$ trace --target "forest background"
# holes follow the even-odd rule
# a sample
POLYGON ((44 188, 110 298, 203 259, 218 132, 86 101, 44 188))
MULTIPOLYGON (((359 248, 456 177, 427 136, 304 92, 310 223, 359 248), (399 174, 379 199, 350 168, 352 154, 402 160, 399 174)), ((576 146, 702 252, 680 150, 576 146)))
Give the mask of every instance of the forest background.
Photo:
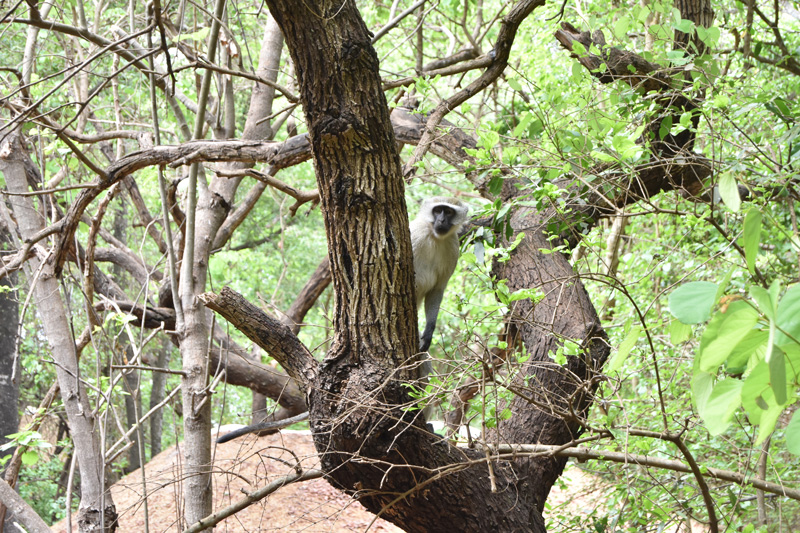
POLYGON ((43 2, 4 3, 0 15, 0 188, 0 440, 5 482, 0 498, 31 531, 77 512, 80 530, 115 529, 109 484, 174 443, 182 441, 183 527, 210 525, 212 425, 289 417, 308 411, 323 472, 299 471, 285 483, 321 476, 408 531, 462 530, 653 531, 695 521, 714 531, 792 531, 800 527, 799 489, 800 415, 795 414, 800 378, 800 234, 797 221, 798 88, 800 11, 794 2, 678 1, 605 2, 467 1, 197 3, 43 2), (414 382, 417 334, 408 221, 422 199, 435 195, 457 196, 471 207, 473 221, 462 238, 462 257, 445 297, 431 351, 436 368, 427 385, 414 382), (549 492, 570 456, 609 483, 605 501, 589 516, 542 515, 549 492), (428 403, 444 425, 440 436, 429 433, 420 409, 428 403), (458 443, 444 436, 466 425, 470 436, 458 443), (42 436, 42 424, 56 427, 55 447, 42 436), (32 509, 24 510, 8 487, 14 487, 32 509))

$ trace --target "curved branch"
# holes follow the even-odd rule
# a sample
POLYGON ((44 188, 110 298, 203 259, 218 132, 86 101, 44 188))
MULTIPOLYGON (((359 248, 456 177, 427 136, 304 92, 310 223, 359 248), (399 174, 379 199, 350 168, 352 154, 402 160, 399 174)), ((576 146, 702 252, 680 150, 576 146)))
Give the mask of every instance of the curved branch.
POLYGON ((305 481, 322 477, 325 473, 316 469, 304 471, 299 471, 276 480, 261 488, 249 493, 246 493, 245 497, 233 504, 200 520, 185 530, 184 533, 197 533, 210 528, 226 518, 250 506, 271 494, 286 485, 296 482, 305 481))
POLYGON ((415 173, 416 163, 420 162, 429 149, 431 144, 437 135, 437 130, 442 120, 451 110, 455 109, 470 98, 483 90, 500 77, 507 65, 513 43, 518 29, 523 20, 536 8, 544 5, 544 0, 521 0, 512 7, 509 13, 503 20, 493 51, 488 56, 493 59, 486 71, 478 78, 463 89, 440 103, 429 117, 426 129, 412 156, 406 164, 403 171, 407 179, 415 173))
POLYGON ((49 533, 51 530, 33 508, 28 505, 19 494, 14 491, 4 479, 0 478, 0 500, 12 513, 11 522, 16 522, 25 527, 25 530, 35 533, 49 533))
MULTIPOLYGON (((503 444, 491 449, 500 455, 500 458, 511 458, 503 455, 510 454, 513 458, 524 454, 539 455, 551 455, 575 458, 582 461, 589 460, 603 460, 625 464, 633 464, 642 466, 659 468, 689 474, 693 473, 691 467, 679 461, 647 456, 604 450, 594 450, 583 447, 570 447, 566 448, 562 446, 537 444, 503 444)), ((769 482, 760 479, 735 472, 713 468, 704 468, 706 476, 715 479, 735 483, 742 486, 748 485, 763 491, 800 501, 800 490, 787 487, 783 485, 769 482)))
POLYGON ((226 286, 218 295, 210 292, 198 296, 205 306, 218 313, 280 363, 303 389, 307 389, 316 376, 318 364, 309 351, 292 332, 290 328, 271 317, 226 286))

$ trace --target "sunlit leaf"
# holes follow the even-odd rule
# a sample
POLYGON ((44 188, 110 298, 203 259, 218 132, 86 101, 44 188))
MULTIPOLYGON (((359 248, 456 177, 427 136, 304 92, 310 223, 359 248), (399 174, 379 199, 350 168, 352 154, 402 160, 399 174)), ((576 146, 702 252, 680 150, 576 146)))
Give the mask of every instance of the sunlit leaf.
POLYGON ((736 379, 728 378, 717 383, 713 388, 700 414, 709 432, 713 435, 718 435, 724 432, 729 426, 734 414, 741 404, 741 390, 743 385, 742 381, 736 379))
POLYGON ((716 300, 717 288, 717 284, 705 281, 699 281, 697 282, 691 282, 680 286, 671 293, 669 299, 669 309, 673 316, 685 324, 695 324, 703 322, 709 319, 711 315, 711 310, 716 300))
POLYGON ((701 344, 696 356, 698 358, 697 367, 703 371, 714 372, 723 363, 738 344, 751 333, 759 318, 759 314, 747 303, 742 301, 733 301, 725 313, 716 313, 709 323, 701 339, 701 344))

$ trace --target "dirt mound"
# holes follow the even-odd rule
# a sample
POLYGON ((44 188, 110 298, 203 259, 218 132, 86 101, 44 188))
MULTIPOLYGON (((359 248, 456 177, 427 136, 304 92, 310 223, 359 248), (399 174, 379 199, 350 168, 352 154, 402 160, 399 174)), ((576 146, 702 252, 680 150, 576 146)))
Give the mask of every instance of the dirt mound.
MULTIPOLYGON (((216 526, 217 532, 352 532, 359 531, 400 532, 398 528, 366 511, 358 502, 336 490, 321 478, 286 486, 257 503, 228 518, 216 526)), ((261 438, 249 436, 216 446, 214 458, 214 512, 218 511, 245 497, 243 491, 251 492, 296 471, 293 466, 299 462, 304 469, 317 468, 319 463, 309 431, 285 431, 261 438)), ((172 446, 145 465, 148 520, 151 533, 180 531, 181 491, 182 455, 172 446)), ((111 490, 120 518, 119 532, 144 531, 145 501, 141 470, 136 470, 112 486, 111 490)), ((54 532, 66 533, 66 524, 61 522, 52 527, 54 532)), ((221 434, 233 428, 223 426, 221 434)), ((73 520, 73 532, 78 530, 73 520)))

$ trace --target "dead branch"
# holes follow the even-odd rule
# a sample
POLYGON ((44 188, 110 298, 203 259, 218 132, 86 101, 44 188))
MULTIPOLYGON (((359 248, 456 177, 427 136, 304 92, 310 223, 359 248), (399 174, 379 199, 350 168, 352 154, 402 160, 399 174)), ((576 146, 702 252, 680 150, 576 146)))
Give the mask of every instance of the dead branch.
POLYGON ((304 390, 315 380, 317 372, 317 362, 308 350, 291 331, 289 327, 271 317, 228 287, 224 287, 218 295, 208 292, 199 296, 200 300, 209 308, 218 313, 280 363, 304 390))

